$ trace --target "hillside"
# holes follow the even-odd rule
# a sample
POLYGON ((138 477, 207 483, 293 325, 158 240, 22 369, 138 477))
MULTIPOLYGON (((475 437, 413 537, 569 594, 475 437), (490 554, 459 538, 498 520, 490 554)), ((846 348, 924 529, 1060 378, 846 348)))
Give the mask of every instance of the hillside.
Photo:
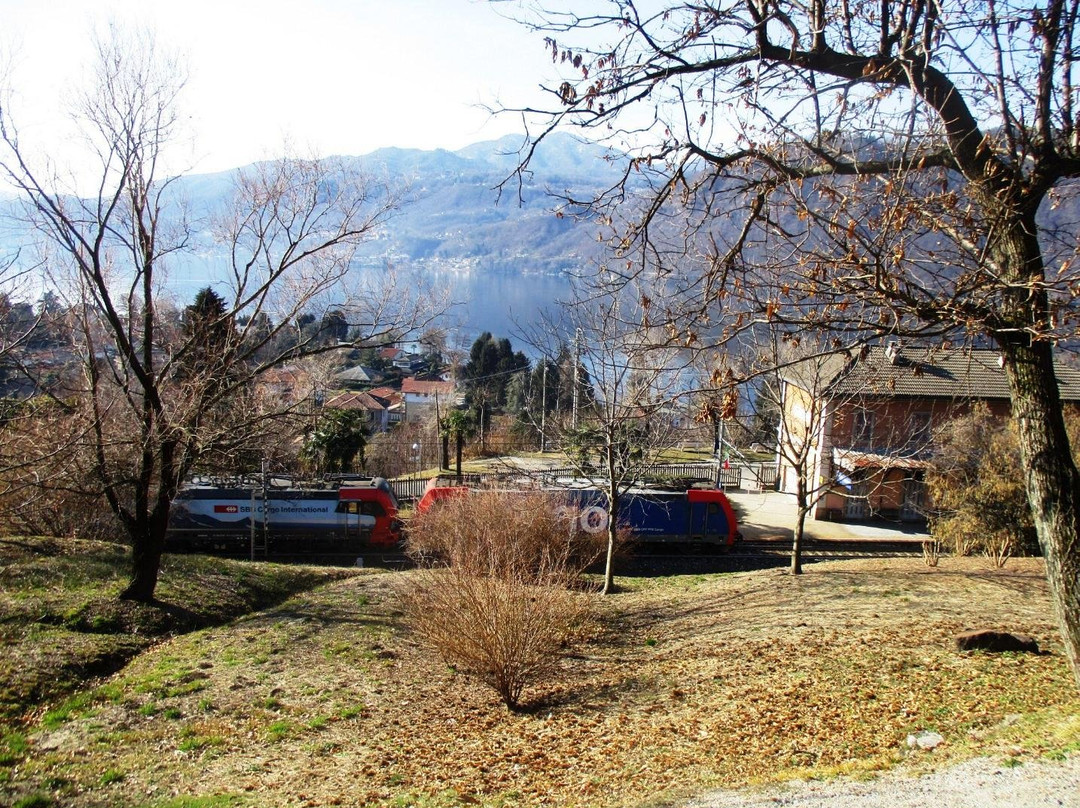
MULTIPOLYGON (((29 705, 24 723, 8 732, 0 749, 0 802, 42 806, 290 806, 339 804, 377 806, 664 806, 708 789, 850 774, 866 777, 893 767, 922 770, 981 755, 1015 767, 1036 760, 1058 760, 1080 749, 1080 703, 1056 636, 1040 560, 1019 559, 996 571, 980 559, 946 559, 934 570, 913 559, 813 563, 797 581, 775 570, 623 579, 621 595, 595 599, 595 626, 582 648, 564 660, 558 675, 527 691, 525 711, 509 713, 492 694, 418 644, 402 620, 398 593, 411 574, 363 571, 222 626, 199 630, 150 647, 116 676, 93 682, 70 698, 29 705), (950 638, 967 625, 1001 626, 1032 633, 1049 654, 957 654, 950 638), (931 752, 907 747, 907 734, 926 729, 941 733, 945 742, 931 752)), ((6 636, 49 629, 33 622, 33 603, 22 594, 17 619, 5 612, 6 636)), ((259 564, 224 568, 221 575, 266 575, 274 569, 259 564)), ((26 666, 56 664, 26 644, 20 656, 26 666)))

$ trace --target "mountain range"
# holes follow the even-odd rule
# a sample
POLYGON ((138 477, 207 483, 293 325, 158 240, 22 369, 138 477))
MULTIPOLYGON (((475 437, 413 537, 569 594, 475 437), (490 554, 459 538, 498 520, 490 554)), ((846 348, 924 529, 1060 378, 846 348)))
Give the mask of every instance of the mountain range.
MULTIPOLYGON (((473 144, 457 151, 386 148, 361 156, 338 158, 356 163, 364 174, 405 192, 409 202, 387 222, 378 238, 363 245, 359 257, 364 264, 392 263, 420 270, 511 274, 557 274, 580 267, 597 253, 596 231, 587 218, 554 215, 558 194, 571 189, 579 196, 617 181, 620 171, 602 147, 583 142, 567 134, 555 133, 542 143, 521 183, 513 176, 525 138, 519 135, 473 144)), ((227 194, 235 171, 184 176, 177 189, 193 209, 213 209, 227 194)))

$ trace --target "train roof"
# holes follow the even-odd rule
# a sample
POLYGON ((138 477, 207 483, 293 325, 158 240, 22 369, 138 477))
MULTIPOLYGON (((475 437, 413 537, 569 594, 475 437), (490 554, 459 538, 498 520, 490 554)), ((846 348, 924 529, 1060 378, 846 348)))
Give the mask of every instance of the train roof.
POLYGON ((342 476, 319 480, 301 480, 281 475, 273 475, 264 480, 260 477, 253 476, 231 477, 209 477, 199 476, 186 481, 181 487, 181 491, 215 491, 260 490, 264 487, 275 493, 294 492, 302 493, 321 492, 336 492, 346 489, 373 489, 392 490, 387 480, 381 477, 362 477, 342 476))

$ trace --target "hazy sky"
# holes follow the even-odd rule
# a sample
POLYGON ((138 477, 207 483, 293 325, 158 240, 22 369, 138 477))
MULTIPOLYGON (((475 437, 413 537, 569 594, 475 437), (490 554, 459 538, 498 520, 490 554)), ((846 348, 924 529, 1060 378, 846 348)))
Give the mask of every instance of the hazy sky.
POLYGON ((112 20, 152 26, 160 43, 177 49, 187 60, 191 75, 183 98, 195 137, 191 161, 196 172, 226 169, 278 154, 286 138, 299 149, 328 154, 361 154, 383 146, 454 149, 522 128, 512 115, 492 120, 477 104, 540 102, 537 87, 553 70, 540 37, 499 16, 490 4, 473 0, 15 0, 0 0, 0 50, 14 68, 12 108, 24 140, 38 140, 62 129, 54 116, 89 58, 88 33, 112 20))

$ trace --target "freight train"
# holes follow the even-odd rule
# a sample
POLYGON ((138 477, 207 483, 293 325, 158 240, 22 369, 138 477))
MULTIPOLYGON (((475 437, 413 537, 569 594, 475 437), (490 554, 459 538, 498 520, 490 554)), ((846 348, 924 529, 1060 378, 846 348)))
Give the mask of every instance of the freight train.
POLYGON ((388 481, 382 478, 353 479, 317 484, 300 484, 288 479, 271 480, 268 484, 252 480, 227 482, 213 481, 195 481, 185 486, 173 501, 166 541, 166 550, 204 552, 240 557, 259 554, 270 556, 330 556, 394 550, 401 540, 401 523, 398 517, 398 502, 388 481))
MULTIPOLYGON (((741 539, 733 509, 724 492, 717 489, 692 488, 684 490, 635 487, 621 495, 618 521, 640 542, 717 549, 730 548, 741 539)), ((570 483, 545 490, 566 501, 564 508, 582 530, 590 534, 607 531, 609 518, 606 495, 597 487, 570 483)), ((445 499, 466 495, 471 490, 465 487, 430 485, 418 504, 417 511, 423 512, 445 499)))

